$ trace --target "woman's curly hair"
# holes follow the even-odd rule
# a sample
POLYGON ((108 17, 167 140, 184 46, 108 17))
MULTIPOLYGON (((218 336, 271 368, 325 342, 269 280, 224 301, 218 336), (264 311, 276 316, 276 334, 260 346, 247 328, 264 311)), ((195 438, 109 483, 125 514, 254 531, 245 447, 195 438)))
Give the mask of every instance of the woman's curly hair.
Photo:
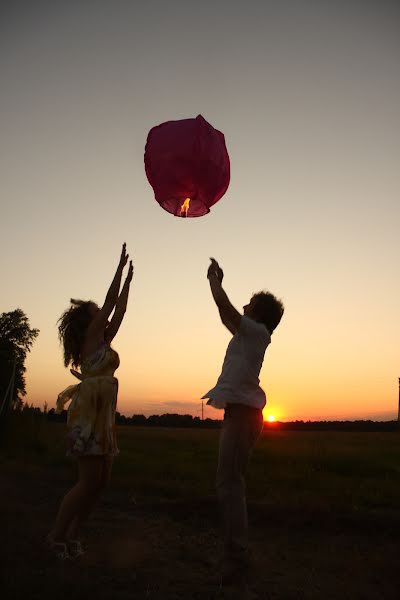
POLYGON ((81 350, 87 329, 93 317, 90 311, 90 307, 96 304, 92 301, 86 301, 71 299, 71 307, 64 312, 58 321, 58 331, 59 339, 63 346, 64 354, 64 364, 66 368, 71 362, 73 367, 79 367, 81 364, 81 350))

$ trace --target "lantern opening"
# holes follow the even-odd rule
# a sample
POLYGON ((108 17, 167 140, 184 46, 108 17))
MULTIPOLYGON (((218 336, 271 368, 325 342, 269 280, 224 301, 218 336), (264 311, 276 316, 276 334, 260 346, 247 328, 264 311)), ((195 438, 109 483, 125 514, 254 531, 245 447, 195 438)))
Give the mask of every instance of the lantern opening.
POLYGON ((185 218, 188 216, 188 212, 190 203, 190 198, 186 198, 184 202, 182 204, 180 210, 180 216, 184 218, 185 218))

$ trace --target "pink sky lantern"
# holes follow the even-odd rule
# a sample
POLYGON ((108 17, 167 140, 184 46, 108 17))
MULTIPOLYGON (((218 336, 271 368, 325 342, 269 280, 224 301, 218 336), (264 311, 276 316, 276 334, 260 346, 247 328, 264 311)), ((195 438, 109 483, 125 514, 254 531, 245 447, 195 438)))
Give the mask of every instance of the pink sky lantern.
POLYGON ((146 174, 157 201, 164 210, 178 217, 198 217, 207 214, 212 206, 225 194, 230 182, 230 163, 224 136, 221 132, 214 128, 199 114, 196 118, 165 122, 152 128, 148 134, 144 158, 146 174))

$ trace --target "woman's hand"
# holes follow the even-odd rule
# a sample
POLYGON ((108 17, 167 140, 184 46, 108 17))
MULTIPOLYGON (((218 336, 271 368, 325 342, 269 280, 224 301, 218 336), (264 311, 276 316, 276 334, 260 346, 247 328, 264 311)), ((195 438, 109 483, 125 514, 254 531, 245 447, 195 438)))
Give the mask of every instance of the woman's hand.
POLYGON ((122 275, 124 268, 128 261, 129 256, 126 251, 126 243, 123 243, 119 262, 115 273, 102 307, 94 317, 89 325, 87 335, 91 335, 94 339, 103 339, 106 328, 109 326, 108 318, 115 308, 119 297, 119 293, 122 275))
POLYGON ((75 377, 81 381, 83 380, 82 374, 74 369, 70 369, 71 374, 75 376, 75 377))
POLYGON ((118 298, 114 312, 110 322, 107 327, 105 333, 105 341, 110 344, 117 333, 124 317, 126 311, 129 293, 130 285, 133 275, 133 267, 132 260, 129 260, 129 266, 128 271, 121 293, 118 298))
POLYGON ((127 263, 129 256, 130 255, 126 253, 126 243, 123 243, 120 260, 119 265, 122 269, 124 268, 127 263))
POLYGON ((129 284, 132 280, 134 270, 132 262, 132 260, 130 260, 129 263, 128 273, 126 279, 126 280, 129 284))

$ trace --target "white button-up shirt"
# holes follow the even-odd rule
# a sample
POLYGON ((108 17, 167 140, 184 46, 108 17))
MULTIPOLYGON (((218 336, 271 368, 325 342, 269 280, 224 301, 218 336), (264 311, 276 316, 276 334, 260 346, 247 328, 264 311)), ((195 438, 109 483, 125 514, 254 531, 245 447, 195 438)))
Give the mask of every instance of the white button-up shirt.
POLYGON ((216 408, 225 408, 227 403, 238 403, 261 409, 266 405, 266 394, 259 385, 259 375, 263 362, 266 349, 272 339, 265 325, 256 321, 244 315, 241 319, 239 328, 232 338, 228 346, 220 375, 216 385, 201 398, 209 398, 208 403, 216 408))

